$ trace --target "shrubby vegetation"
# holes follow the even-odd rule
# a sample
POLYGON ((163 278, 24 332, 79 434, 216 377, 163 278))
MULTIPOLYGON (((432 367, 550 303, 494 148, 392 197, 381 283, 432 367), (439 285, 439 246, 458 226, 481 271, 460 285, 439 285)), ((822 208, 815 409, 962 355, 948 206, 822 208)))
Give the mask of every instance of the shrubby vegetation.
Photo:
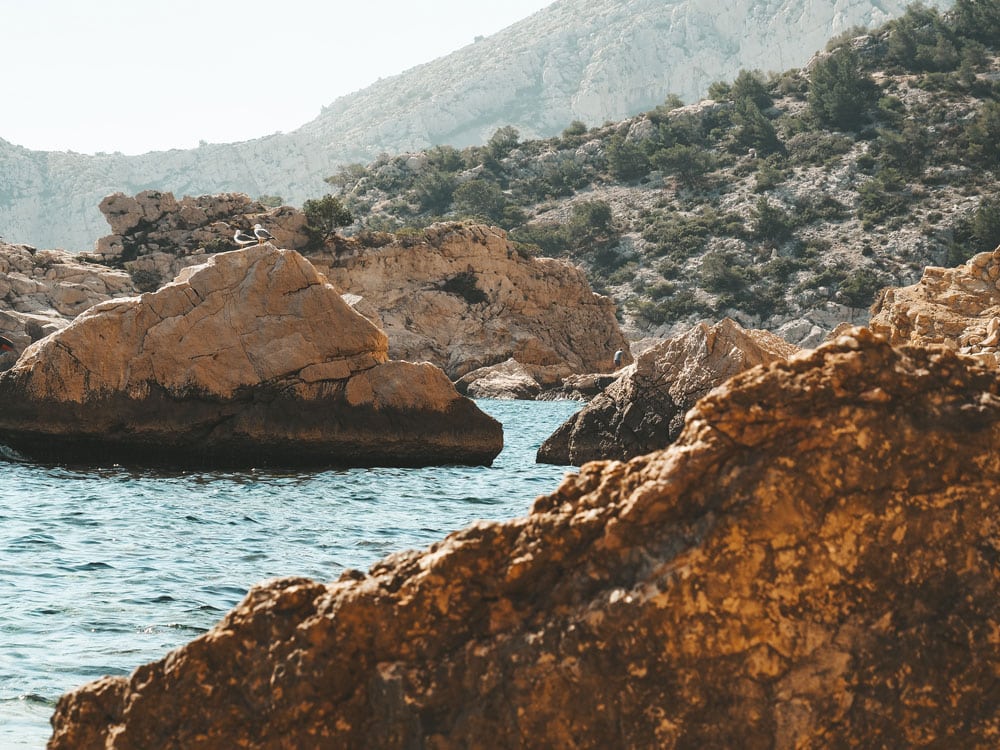
MULTIPOLYGON (((827 50, 809 69, 773 74, 742 70, 733 81, 711 84, 708 103, 686 108, 674 95, 642 116, 593 128, 576 119, 554 138, 525 141, 514 127, 501 127, 480 147, 437 146, 416 155, 381 156, 369 165, 348 164, 328 179, 339 205, 310 206, 318 242, 354 218, 354 231, 370 235, 421 227, 441 219, 484 221, 507 229, 520 252, 565 257, 584 266, 596 288, 611 288, 632 315, 650 327, 733 310, 763 319, 786 309, 790 296, 805 295, 864 309, 880 288, 911 272, 889 240, 886 233, 921 223, 926 256, 961 263, 971 252, 1000 245, 1000 193, 993 187, 1000 167, 1000 81, 984 73, 997 53, 1000 18, 997 0, 959 0, 945 13, 916 3, 901 17, 876 30, 852 29, 828 43, 827 50), (838 251, 841 236, 866 231, 862 264, 838 251), (944 206, 936 196, 943 187, 965 193, 971 200, 946 199, 944 206), (641 202, 607 197, 623 189, 645 191, 641 202), (802 192, 803 174, 819 187, 802 192)), ((446 282, 454 293, 475 293, 459 279, 446 282)))

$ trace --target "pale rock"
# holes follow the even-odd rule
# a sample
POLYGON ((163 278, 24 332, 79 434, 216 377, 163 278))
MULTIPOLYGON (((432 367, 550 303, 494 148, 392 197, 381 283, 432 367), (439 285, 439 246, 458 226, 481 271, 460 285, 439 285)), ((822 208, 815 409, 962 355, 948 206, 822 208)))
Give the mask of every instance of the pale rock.
POLYGON ((893 344, 942 345, 976 356, 988 366, 995 362, 1000 344, 1000 291, 988 281, 1000 274, 1000 247, 993 251, 977 254, 964 264, 953 268, 927 267, 918 284, 885 290, 875 304, 869 326, 873 332, 883 335, 893 344))

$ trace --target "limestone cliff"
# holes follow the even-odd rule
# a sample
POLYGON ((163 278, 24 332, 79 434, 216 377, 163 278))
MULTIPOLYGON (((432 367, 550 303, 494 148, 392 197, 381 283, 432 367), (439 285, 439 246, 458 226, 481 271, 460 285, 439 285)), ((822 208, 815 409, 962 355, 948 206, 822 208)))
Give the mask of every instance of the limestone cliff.
POLYGON ((870 325, 872 330, 884 335, 893 343, 920 345, 937 344, 944 345, 981 359, 994 368, 1000 366, 998 351, 1000 347, 1000 247, 993 251, 977 254, 964 264, 954 268, 927 267, 919 283, 906 287, 885 290, 873 307, 870 325))
POLYGON ((562 261, 521 256, 501 229, 479 225, 437 224, 418 237, 402 238, 384 246, 331 256, 309 256, 337 288, 359 297, 377 311, 379 323, 389 336, 391 357, 412 361, 431 361, 444 369, 454 379, 474 369, 513 358, 524 364, 568 368, 564 374, 612 370, 614 351, 628 347, 616 321, 613 301, 592 291, 582 271, 562 261))
POLYGON ((1000 482, 1000 383, 993 373, 946 349, 896 349, 860 329, 816 351, 738 375, 697 404, 675 446, 628 462, 590 463, 535 505, 527 519, 471 526, 420 552, 394 554, 364 574, 350 570, 332 585, 290 578, 259 585, 210 632, 127 677, 108 677, 60 698, 53 721, 52 750, 251 747, 603 748, 993 747, 998 734, 997 633, 1000 629, 998 486, 1000 482))
POLYGON ((687 412, 700 398, 732 376, 754 366, 789 357, 797 351, 797 347, 766 331, 744 329, 728 317, 714 325, 699 323, 686 332, 646 351, 614 381, 581 410, 557 429, 538 449, 538 461, 548 463, 577 465, 596 459, 627 459, 665 447, 680 434, 687 412))
MULTIPOLYGON (((294 203, 325 193, 324 179, 345 163, 370 160, 383 151, 397 152, 446 143, 459 147, 484 143, 497 128, 513 124, 524 137, 552 136, 577 119, 592 125, 629 116, 656 106, 672 92, 691 102, 700 99, 714 80, 732 80, 740 69, 782 70, 803 65, 829 38, 852 26, 879 24, 904 11, 905 0, 677 0, 561 0, 493 36, 334 101, 316 119, 293 132, 232 144, 207 144, 196 149, 164 151, 136 156, 31 151, 0 140, 0 235, 41 246, 87 250, 104 229, 95 205, 106 195, 118 191, 134 193, 151 187, 191 195, 237 191, 254 195, 277 194, 294 203)), ((136 95, 155 95, 155 81, 150 90, 136 95)), ((375 40, 371 54, 380 54, 375 40)))
POLYGON ((156 292, 94 305, 63 329, 29 346, 11 369, 0 375, 0 442, 33 459, 109 463, 224 466, 282 466, 423 465, 437 463, 488 463, 502 450, 502 427, 457 393, 443 372, 431 365, 388 361, 386 335, 348 306, 333 287, 298 253, 260 244, 249 249, 216 254, 207 263, 186 269, 176 280, 156 292))

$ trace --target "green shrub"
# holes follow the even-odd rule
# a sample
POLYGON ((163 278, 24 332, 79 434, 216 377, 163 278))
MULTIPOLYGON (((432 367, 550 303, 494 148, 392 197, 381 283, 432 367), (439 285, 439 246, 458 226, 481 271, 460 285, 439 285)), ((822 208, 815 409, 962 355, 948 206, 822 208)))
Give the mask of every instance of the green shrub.
POLYGON ((845 130, 857 129, 867 121, 869 111, 877 101, 878 89, 871 77, 862 71, 858 55, 849 47, 838 47, 827 57, 819 61, 812 69, 808 99, 810 110, 819 122, 823 125, 845 130))
POLYGON ((303 212, 306 218, 307 230, 311 236, 310 243, 312 247, 322 245, 324 241, 335 233, 338 228, 351 225, 354 220, 350 211, 346 208, 338 197, 328 194, 319 199, 306 200, 303 205, 303 212))
POLYGON ((877 274, 869 268, 859 268, 851 272, 838 286, 838 293, 851 308, 868 308, 874 300, 876 294, 884 285, 877 274))
POLYGON ((471 271, 465 271, 447 279, 440 285, 441 291, 461 297, 470 305, 474 305, 488 301, 488 295, 478 286, 476 275, 471 271))

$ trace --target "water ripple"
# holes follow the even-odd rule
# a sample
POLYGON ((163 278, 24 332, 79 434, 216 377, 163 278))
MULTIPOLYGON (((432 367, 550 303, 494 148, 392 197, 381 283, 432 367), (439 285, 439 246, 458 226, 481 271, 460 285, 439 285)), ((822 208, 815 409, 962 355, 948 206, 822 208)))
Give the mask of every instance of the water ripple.
POLYGON ((49 733, 48 718, 60 694, 105 674, 124 675, 208 630, 259 581, 278 576, 304 576, 334 581, 345 567, 364 569, 390 552, 423 547, 476 520, 501 520, 527 514, 536 495, 554 490, 567 468, 534 464, 536 447, 579 406, 571 402, 479 402, 505 425, 505 448, 492 467, 371 468, 307 472, 165 472, 112 467, 96 470, 59 466, 39 466, 0 456, 0 607, 0 747, 43 747, 49 733))

